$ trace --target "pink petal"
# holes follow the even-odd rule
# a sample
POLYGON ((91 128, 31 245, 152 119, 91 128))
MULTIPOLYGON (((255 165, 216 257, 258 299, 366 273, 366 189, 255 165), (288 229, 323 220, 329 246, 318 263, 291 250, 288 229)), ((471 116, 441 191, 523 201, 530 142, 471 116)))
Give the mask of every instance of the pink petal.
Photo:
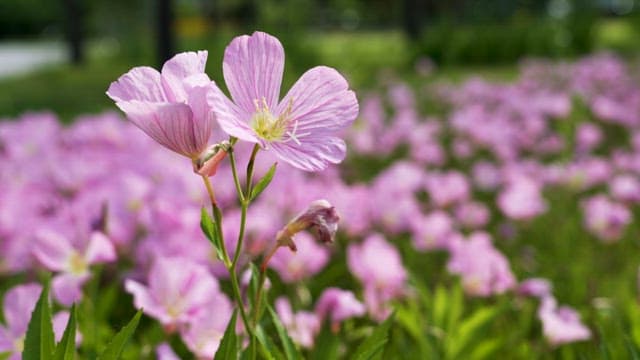
POLYGON ((26 332, 28 323, 31 317, 31 314, 34 309, 42 288, 39 284, 28 284, 17 286, 11 289, 5 294, 3 303, 5 324, 6 323, 9 331, 14 334, 25 334, 26 332))
POLYGON ((300 79, 293 86, 277 108, 276 114, 282 114, 291 106, 290 118, 292 123, 297 122, 296 134, 300 134, 298 138, 302 141, 305 133, 312 133, 319 130, 326 131, 334 131, 339 130, 349 125, 356 119, 359 109, 358 102, 354 92, 348 89, 348 82, 335 69, 323 66, 319 66, 311 69, 304 73, 300 79))
POLYGON ((188 103, 191 108, 193 115, 193 132, 196 139, 196 143, 201 144, 207 144, 211 136, 215 123, 215 114, 211 102, 211 93, 214 92, 214 83, 210 82, 207 86, 198 86, 193 88, 188 95, 188 103))
POLYGON ((69 306, 75 302, 76 304, 82 297, 82 287, 91 275, 87 274, 78 276, 73 274, 63 273, 54 277, 52 281, 52 293, 55 299, 62 305, 69 306))
POLYGON ((117 103, 118 107, 127 114, 128 118, 136 125, 151 137, 159 143, 173 151, 188 157, 194 157, 198 155, 203 151, 207 144, 198 142, 201 138, 194 133, 195 126, 192 112, 190 108, 187 104, 177 103, 173 104, 165 103, 154 103, 138 101, 119 102, 117 103))
POLYGON ((90 240, 88 246, 85 253, 85 261, 89 264, 108 262, 114 261, 117 257, 114 246, 104 233, 98 232, 92 232, 90 240))
POLYGON ((53 231, 44 230, 37 233, 32 251, 35 256, 41 264, 45 266, 48 270, 55 271, 61 271, 66 269, 69 256, 75 251, 69 242, 68 239, 60 234, 53 231))
POLYGON ((313 137, 307 137, 300 139, 301 143, 299 145, 292 141, 284 143, 271 143, 272 148, 278 155, 282 159, 294 167, 307 171, 316 171, 321 170, 327 167, 328 163, 340 163, 344 158, 346 154, 346 146, 343 140, 334 137, 315 134, 313 137))
POLYGON ((12 352, 14 349, 14 340, 12 336, 10 335, 9 331, 2 326, 0 326, 0 353, 8 352, 12 352))
POLYGON ((172 323, 173 319, 167 315, 165 310, 162 307, 150 293, 148 288, 141 284, 128 278, 125 282, 125 290, 134 296, 134 304, 137 309, 144 309, 144 313, 157 319, 164 325, 168 325, 172 323))
MULTIPOLYGON (((284 50, 279 40, 271 35, 261 32, 254 32, 251 36, 243 35, 232 40, 225 50, 223 65, 224 78, 234 103, 248 114, 252 114, 256 110, 255 101, 265 100, 271 110, 276 107, 279 96, 284 66, 284 50)), ((243 120, 248 121, 248 118, 243 120)))
POLYGON ((112 82, 106 94, 116 102, 136 100, 155 102, 163 102, 167 100, 162 89, 160 73, 151 67, 136 67, 120 77, 117 81, 112 82))
POLYGON ((213 92, 209 95, 209 99, 212 104, 218 123, 224 132, 230 135, 245 141, 256 143, 259 141, 254 134, 253 130, 249 127, 248 122, 251 116, 251 113, 247 113, 234 104, 222 93, 220 89, 216 87, 213 92))
POLYGON ((208 54, 207 51, 200 51, 196 52, 185 52, 176 55, 165 63, 162 68, 161 73, 162 85, 170 101, 175 102, 181 102, 187 100, 187 94, 183 86, 183 81, 190 76, 204 73, 208 54))

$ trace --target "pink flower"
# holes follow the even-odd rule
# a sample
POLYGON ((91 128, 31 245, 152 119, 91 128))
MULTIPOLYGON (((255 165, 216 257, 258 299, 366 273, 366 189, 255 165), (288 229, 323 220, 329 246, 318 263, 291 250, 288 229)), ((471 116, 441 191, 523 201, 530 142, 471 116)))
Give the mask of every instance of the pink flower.
POLYGON ((135 67, 110 85, 107 94, 126 115, 132 122, 160 144, 179 154, 195 159, 205 150, 215 123, 215 118, 211 104, 217 88, 204 71, 207 55, 206 51, 180 53, 164 64, 161 73, 149 67, 135 67))
POLYGON ((280 319, 292 340, 301 346, 307 348, 313 347, 316 335, 320 332, 321 324, 319 317, 315 314, 310 312, 302 311, 294 313, 288 300, 283 297, 281 297, 275 300, 275 309, 280 319))
POLYGON ((276 270, 284 282, 289 283, 303 280, 319 272, 327 263, 329 259, 329 251, 326 246, 319 245, 308 233, 299 233, 296 237, 296 243, 297 251, 295 252, 281 250, 275 253, 270 262, 269 266, 276 270))
MULTIPOLYGON (((21 356, 24 345, 24 339, 26 335, 28 324, 41 292, 42 288, 39 284, 35 284, 31 283, 17 286, 9 290, 4 296, 3 307, 4 318, 6 326, 0 325, 0 353, 10 352, 9 360, 18 360, 22 358, 21 356)), ((63 311, 56 314, 53 318, 53 325, 56 342, 61 340, 70 313, 63 311)), ((80 334, 78 333, 76 342, 80 341, 80 334)))
POLYGON ((240 139, 259 144, 264 148, 271 148, 284 161, 302 170, 313 171, 324 169, 328 163, 339 163, 345 158, 346 148, 344 141, 334 136, 335 133, 352 123, 358 114, 358 103, 354 92, 349 90, 347 81, 334 69, 322 66, 313 68, 302 75, 285 97, 279 102, 279 97, 284 65, 284 49, 277 38, 262 32, 255 32, 252 36, 245 35, 235 38, 225 50, 223 65, 224 77, 233 102, 224 97, 215 111, 220 125, 225 132, 240 139))
POLYGON ((229 321, 233 310, 231 302, 221 291, 212 295, 209 302, 203 306, 202 310, 193 318, 189 322, 181 331, 181 337, 187 346, 198 358, 207 359, 211 359, 214 357, 229 321))
POLYGON ((624 205, 611 201, 604 195, 596 195, 589 198, 582 203, 582 207, 584 214, 584 223, 588 231, 604 241, 609 242, 618 240, 623 234, 627 226, 632 221, 632 214, 624 205))
POLYGON ((448 270, 453 273, 462 276, 462 283, 467 293, 478 296, 488 296, 503 293, 516 285, 514 277, 510 269, 508 261, 503 254, 493 247, 490 236, 482 231, 471 234, 468 240, 456 243, 451 250, 452 254, 447 266, 448 270))
POLYGON ((579 341, 591 339, 591 333, 589 329, 581 323, 578 312, 567 306, 558 307, 555 299, 551 296, 547 296, 542 299, 538 312, 538 316, 542 322, 544 335, 552 345, 559 345, 579 341))
POLYGON ((365 289, 364 297, 369 313, 377 320, 382 321, 390 314, 389 302, 404 295, 405 291, 405 285, 408 276, 399 253, 396 248, 391 245, 379 234, 373 234, 366 238, 362 244, 349 246, 347 253, 347 261, 350 271, 362 282, 365 289))
POLYGON ((125 281, 125 290, 133 295, 135 306, 144 309, 145 313, 154 318, 164 325, 170 328, 187 323, 197 316, 211 300, 215 296, 220 292, 217 280, 210 274, 205 266, 197 264, 183 258, 157 258, 148 275, 148 285, 146 286, 129 279, 125 281))
POLYGON ((552 287, 551 283, 547 280, 542 278, 531 278, 521 282, 518 287, 517 292, 522 295, 536 297, 541 299, 550 296, 552 287))
POLYGON ((541 193, 541 186, 536 182, 524 176, 516 176, 499 195, 497 201, 500 208, 504 214, 513 219, 520 220, 529 220, 543 213, 547 210, 547 205, 541 193))
POLYGON ((324 290, 316 305, 315 311, 320 319, 329 319, 334 330, 337 330, 340 323, 350 318, 364 315, 366 311, 365 307, 355 296, 351 291, 331 287, 324 290))
POLYGON ((115 261, 116 257, 114 246, 102 232, 93 232, 90 237, 84 249, 77 249, 68 238, 57 232, 43 230, 38 233, 32 251, 40 263, 47 269, 59 273, 52 279, 52 294, 60 303, 68 306, 80 300, 82 295, 82 286, 91 276, 89 265, 115 261))

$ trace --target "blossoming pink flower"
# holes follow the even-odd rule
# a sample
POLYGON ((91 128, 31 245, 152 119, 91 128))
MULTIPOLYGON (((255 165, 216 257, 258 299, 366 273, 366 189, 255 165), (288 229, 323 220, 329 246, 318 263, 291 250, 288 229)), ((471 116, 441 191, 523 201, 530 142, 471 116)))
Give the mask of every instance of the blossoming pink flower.
POLYGON ((187 346, 198 358, 207 359, 212 359, 215 355, 233 311, 231 302, 221 291, 216 294, 213 294, 209 302, 203 306, 203 310, 198 313, 196 317, 192 318, 186 326, 181 331, 181 337, 187 346))
POLYGON ((451 250, 452 254, 447 266, 448 270, 453 273, 462 276, 462 282, 465 289, 469 294, 480 296, 486 296, 503 293, 516 285, 514 277, 510 269, 508 261, 497 249, 493 247, 490 236, 482 231, 471 234, 468 240, 459 242, 451 250))
POLYGON ((401 257, 397 249, 391 245, 380 234, 373 234, 366 238, 362 244, 349 246, 347 253, 347 261, 350 271, 364 284, 364 297, 369 313, 377 320, 382 321, 391 313, 388 305, 391 300, 404 296, 405 291, 405 284, 408 275, 402 263, 401 257))
POLYGON ((285 283, 289 283, 303 280, 319 272, 327 263, 329 259, 329 251, 327 247, 317 243, 311 235, 307 233, 300 233, 296 235, 296 252, 286 251, 281 250, 275 253, 268 265, 276 270, 285 283))
POLYGON ((215 123, 215 116, 212 110, 211 97, 217 94, 215 85, 204 71, 207 55, 206 51, 180 53, 164 64, 161 73, 149 67, 135 67, 110 85, 107 94, 134 124, 159 143, 173 151, 193 159, 197 158, 205 149, 215 123))
POLYGON ((82 295, 82 286, 91 276, 89 265, 114 261, 116 257, 114 246, 102 232, 93 232, 90 237, 84 249, 78 250, 68 238, 57 232, 43 230, 37 234, 32 251, 40 263, 50 270, 59 273, 52 279, 52 294, 61 304, 68 305, 79 300, 82 295))
POLYGON ((187 323, 198 315, 215 295, 219 293, 218 281, 209 273, 206 267, 181 258, 157 258, 148 275, 148 285, 146 286, 130 279, 125 282, 125 290, 133 295, 135 306, 143 309, 146 314, 157 319, 161 323, 166 326, 171 327, 187 323))
POLYGON ((232 102, 225 97, 215 111, 222 129, 229 134, 243 140, 260 144, 264 148, 271 148, 281 159, 298 168, 309 171, 324 169, 328 163, 340 163, 345 156, 346 148, 344 141, 334 136, 335 133, 353 122, 358 114, 358 103, 354 92, 349 90, 347 81, 334 69, 322 66, 310 69, 297 81, 285 97, 279 102, 279 97, 284 65, 284 50, 278 39, 265 33, 257 32, 250 36, 246 35, 235 38, 225 50, 223 65, 224 78, 231 95, 232 102))
POLYGON ((547 210, 547 205, 541 193, 541 185, 533 180, 523 176, 518 176, 509 183, 506 187, 499 195, 497 201, 500 208, 504 214, 513 219, 520 220, 528 220, 543 213, 547 210))
POLYGON ((591 339, 591 333, 589 329, 581 323, 578 312, 567 306, 558 307, 555 299, 551 296, 547 296, 542 299, 538 312, 538 316, 542 322, 544 335, 552 345, 559 345, 579 341, 591 339))
POLYGON ((292 340, 301 346, 307 348, 313 347, 316 335, 320 332, 321 326, 321 322, 317 315, 311 312, 301 311, 294 313, 288 299, 281 297, 275 300, 275 309, 280 319, 292 340))
POLYGON ((609 242, 618 240, 623 234, 627 226, 632 221, 632 214, 624 205, 610 200, 604 195, 596 195, 589 198, 582 203, 582 207, 584 214, 584 223, 588 231, 602 240, 609 242))
POLYGON ((331 287, 324 290, 317 303, 315 309, 316 314, 322 319, 329 319, 334 330, 338 329, 339 324, 343 321, 353 317, 358 317, 364 315, 366 311, 365 307, 355 296, 351 291, 331 287))

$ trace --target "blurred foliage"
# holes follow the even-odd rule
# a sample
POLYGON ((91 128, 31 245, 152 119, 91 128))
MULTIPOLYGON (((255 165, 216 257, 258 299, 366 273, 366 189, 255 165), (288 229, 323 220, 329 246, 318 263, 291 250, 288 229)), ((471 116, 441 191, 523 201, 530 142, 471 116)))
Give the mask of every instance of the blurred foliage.
POLYGON ((50 29, 56 22, 60 15, 59 10, 58 1, 24 0, 2 0, 0 3, 0 39, 8 37, 37 35, 50 29))

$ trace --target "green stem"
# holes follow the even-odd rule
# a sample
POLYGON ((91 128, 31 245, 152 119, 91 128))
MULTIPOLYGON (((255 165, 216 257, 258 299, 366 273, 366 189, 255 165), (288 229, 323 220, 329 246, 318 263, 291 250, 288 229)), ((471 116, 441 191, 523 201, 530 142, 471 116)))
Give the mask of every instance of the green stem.
POLYGON ((238 196, 239 200, 241 204, 245 202, 245 197, 242 190, 237 172, 237 170, 234 152, 234 148, 232 147, 228 150, 228 154, 232 170, 232 171, 234 182, 238 196))
POLYGON ((252 179, 254 167, 255 160, 257 153, 260 149, 260 145, 256 143, 253 148, 252 152, 247 168, 247 174, 246 179, 247 177, 246 190, 246 197, 250 197, 251 192, 252 188, 252 179))

